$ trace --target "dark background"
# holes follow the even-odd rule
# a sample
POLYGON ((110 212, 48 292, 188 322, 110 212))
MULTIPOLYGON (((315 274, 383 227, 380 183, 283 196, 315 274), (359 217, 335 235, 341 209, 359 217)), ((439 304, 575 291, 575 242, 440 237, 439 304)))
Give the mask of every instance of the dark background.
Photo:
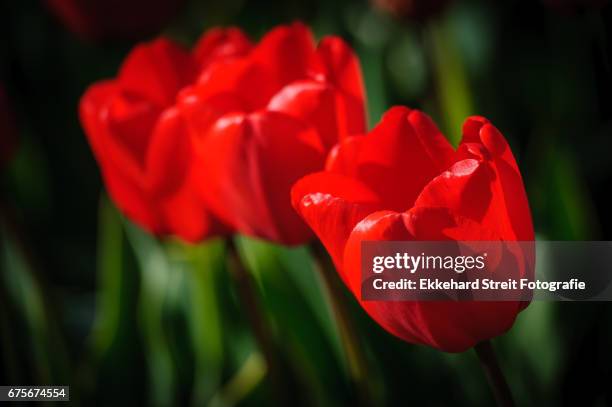
MULTIPOLYGON (((188 249, 175 242, 159 244, 120 217, 105 198, 99 172, 77 118, 78 99, 91 82, 114 76, 122 60, 137 41, 153 37, 101 38, 74 33, 41 1, 26 0, 0 3, 0 81, 8 97, 18 131, 18 150, 1 171, 2 247, 0 285, 0 384, 70 384, 76 403, 144 402, 151 404, 259 404, 269 401, 269 383, 226 276, 219 242, 188 249), (166 266, 148 270, 149 256, 166 257, 166 266), (195 263, 215 271, 204 277, 193 271, 195 263), (214 296, 216 306, 205 305, 214 296)), ((275 25, 303 19, 317 35, 339 34, 354 47, 361 59, 369 100, 370 127, 391 105, 400 104, 421 109, 432 116, 452 141, 457 143, 463 118, 475 113, 489 118, 508 138, 521 168, 529 196, 538 238, 552 240, 612 240, 612 115, 611 6, 591 7, 587 1, 560 2, 520 1, 456 1, 431 18, 421 15, 396 18, 362 1, 200 1, 188 0, 161 31, 188 46, 193 43, 204 29, 217 25, 238 25, 256 39, 275 25), (553 7, 551 3, 582 4, 586 7, 553 7)), ((520 405, 612 405, 612 309, 609 303, 535 303, 522 313, 510 333, 493 341, 520 405)), ((305 249, 290 250, 245 240, 246 250, 257 254, 257 280, 296 393, 304 404, 352 404, 355 396, 335 347, 338 335, 321 306, 321 295, 305 249)), ((404 343, 385 333, 356 306, 352 308, 373 370, 368 375, 378 404, 487 405, 493 401, 473 352, 454 355, 404 343)))

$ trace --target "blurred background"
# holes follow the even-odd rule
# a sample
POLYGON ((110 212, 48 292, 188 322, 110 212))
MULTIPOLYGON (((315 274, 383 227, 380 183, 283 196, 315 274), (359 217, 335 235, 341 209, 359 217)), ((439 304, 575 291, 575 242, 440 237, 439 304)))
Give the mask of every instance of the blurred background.
MULTIPOLYGON (((333 33, 347 40, 360 56, 368 94, 369 124, 373 126, 387 108, 397 103, 418 108, 432 116, 453 143, 458 143, 462 121, 471 114, 485 115, 506 135, 514 151, 526 182, 538 238, 552 240, 612 240, 612 60, 612 11, 605 1, 448 1, 437 0, 319 1, 175 0, 131 1, 25 0, 0 3, 0 384, 70 385, 74 405, 263 405, 273 403, 273 387, 227 274, 222 241, 188 247, 176 241, 158 242, 120 216, 105 196, 99 172, 76 116, 79 97, 92 81, 114 76, 122 60, 134 44, 162 33, 190 46, 207 27, 236 24, 256 39, 275 25, 302 19, 318 37, 333 33)), ((612 303, 531 303, 508 334, 493 341, 519 405, 612 405, 612 303)), ((254 274, 263 309, 272 326, 276 346, 294 403, 305 405, 355 405, 356 397, 327 299, 306 248, 286 249, 241 237, 240 246, 254 274)), ((494 402, 474 353, 448 354, 398 341, 370 320, 346 293, 368 363, 367 382, 374 404, 489 405, 494 402)))

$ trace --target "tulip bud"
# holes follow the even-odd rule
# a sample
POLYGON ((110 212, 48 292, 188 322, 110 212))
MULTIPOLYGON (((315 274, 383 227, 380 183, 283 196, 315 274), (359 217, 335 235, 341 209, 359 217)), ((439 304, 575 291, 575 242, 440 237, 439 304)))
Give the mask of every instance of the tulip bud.
MULTIPOLYGON (((509 146, 501 133, 483 117, 469 117, 463 127, 463 139, 456 152, 429 117, 420 112, 396 106, 388 111, 377 126, 365 136, 346 138, 329 155, 325 171, 310 174, 296 183, 292 190, 292 202, 296 210, 314 231, 330 254, 340 276, 367 313, 386 330, 406 341, 452 352, 464 351, 480 342, 502 334, 511 327, 518 313, 527 305, 523 302, 432 302, 364 300, 361 289, 362 275, 361 243, 380 241, 468 241, 473 240, 534 241, 534 234, 530 211, 520 172, 509 146)), ((528 250, 518 250, 515 256, 517 272, 522 275, 533 266, 533 257, 528 250)))
MULTIPOLYGON (((365 110, 363 82, 357 56, 342 39, 333 36, 325 37, 317 45, 308 27, 300 23, 275 27, 240 58, 228 58, 221 53, 208 56, 209 67, 202 71, 197 82, 183 91, 179 98, 179 106, 189 124, 195 150, 202 160, 202 194, 213 213, 240 233, 288 245, 304 244, 313 238, 313 234, 292 208, 288 198, 292 184, 306 174, 323 168, 328 151, 341 139, 365 132, 365 110)), ((215 43, 216 33, 210 33, 198 43, 206 50, 206 43, 215 43)), ((244 48, 240 35, 231 37, 244 48)))
MULTIPOLYGON (((176 97, 184 87, 196 80, 198 70, 203 67, 194 53, 165 38, 160 38, 154 41, 136 46, 130 53, 120 68, 117 77, 100 81, 90 86, 80 101, 80 118, 98 164, 109 196, 126 217, 157 236, 173 235, 188 241, 194 242, 226 232, 225 227, 212 216, 200 198, 196 185, 201 182, 200 168, 191 148, 191 143, 183 117, 175 106, 176 97)), ((219 48, 225 48, 223 58, 228 58, 233 39, 229 37, 218 41, 199 54, 205 60, 208 53, 217 54, 219 48)))

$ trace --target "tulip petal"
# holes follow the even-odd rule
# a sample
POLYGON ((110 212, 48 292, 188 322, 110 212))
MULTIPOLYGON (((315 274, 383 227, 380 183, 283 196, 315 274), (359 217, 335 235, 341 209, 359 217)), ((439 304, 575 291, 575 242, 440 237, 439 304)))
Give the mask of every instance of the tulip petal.
POLYGON ((432 164, 436 169, 438 173, 448 168, 452 162, 454 154, 455 153, 451 145, 437 127, 430 117, 418 110, 411 110, 408 116, 408 120, 412 126, 418 139, 418 142, 424 153, 430 160, 432 164))
POLYGON ((344 272, 350 288, 368 314, 389 332, 409 342, 428 345, 449 352, 459 352, 467 350, 482 340, 502 334, 511 327, 518 311, 519 302, 490 302, 486 304, 465 301, 461 302, 361 301, 361 242, 375 240, 470 240, 476 238, 488 240, 496 236, 493 232, 484 230, 475 222, 452 214, 447 208, 416 208, 406 213, 383 211, 372 214, 363 220, 356 226, 347 243, 344 256, 344 272))
POLYGON ((357 299, 361 299, 362 266, 361 259, 361 244, 363 240, 376 241, 394 240, 403 241, 413 240, 413 236, 405 226, 402 213, 386 210, 381 210, 370 214, 357 223, 351 232, 347 240, 343 254, 343 261, 339 271, 344 281, 357 299))
POLYGON ((194 148, 201 150, 201 142, 202 136, 206 135, 213 124, 221 117, 229 113, 243 112, 245 108, 238 95, 228 92, 214 94, 206 99, 199 93, 197 87, 186 87, 178 96, 177 106, 184 117, 190 133, 194 142, 194 148))
POLYGON ((81 99, 79 110, 80 119, 86 135, 99 165, 113 167, 116 172, 129 179, 134 183, 138 184, 143 175, 143 169, 138 158, 134 157, 123 141, 115 136, 112 130, 120 128, 119 121, 111 121, 110 104, 117 97, 118 87, 114 81, 103 81, 90 86, 81 99))
POLYGON ((151 205, 151 200, 146 191, 141 185, 125 177, 112 165, 106 165, 101 162, 100 167, 105 186, 108 193, 114 203, 126 217, 146 230, 153 234, 159 234, 164 229, 160 222, 156 208, 151 205))
POLYGON ((339 111, 340 96, 330 85, 313 81, 304 80, 294 82, 286 86, 269 101, 267 110, 283 112, 314 125, 327 149, 333 147, 344 135, 344 129, 348 126, 338 123, 346 118, 344 111, 339 111))
MULTIPOLYGON (((411 326, 412 332, 421 336, 421 340, 430 346, 449 352, 462 352, 472 347, 479 342, 505 333, 512 325, 521 306, 521 302, 507 301, 489 302, 485 303, 468 301, 452 302, 442 302, 425 301, 412 303, 417 309, 417 323, 411 326)), ((457 215, 445 208, 413 208, 405 217, 406 224, 416 240, 425 241, 445 240, 460 241, 496 241, 500 238, 497 233, 470 219, 457 215)), ((519 252, 519 263, 523 261, 519 252)))
POLYGON ((246 107, 247 112, 264 108, 272 97, 287 84, 296 80, 305 78, 308 64, 314 53, 314 44, 311 32, 302 24, 296 23, 292 25, 281 26, 269 32, 252 50, 249 54, 241 58, 225 59, 211 63, 201 74, 198 80, 197 91, 201 99, 205 100, 218 93, 233 93, 240 96, 240 100, 246 107))
POLYGON ((221 219, 246 234, 289 244, 302 243, 311 233, 292 208, 290 201, 290 187, 303 175, 322 168, 325 153, 316 131, 302 122, 282 113, 262 111, 248 115, 242 114, 229 114, 218 120, 203 141, 203 150, 207 152, 203 165, 206 180, 203 192, 207 201, 221 219))
POLYGON ((402 107, 396 107, 389 110, 378 125, 366 137, 349 138, 342 142, 330 156, 327 162, 328 170, 356 177, 378 193, 389 209, 401 212, 411 208, 416 198, 424 186, 450 164, 454 151, 433 124, 424 119, 422 114, 402 107))
POLYGON ((365 88, 361 72, 361 67, 358 59, 351 47, 342 39, 336 36, 328 36, 321 40, 316 50, 317 59, 317 63, 321 64, 326 80, 334 84, 341 91, 352 98, 361 106, 365 106, 365 88))
POLYGON ((130 161, 141 169, 145 166, 146 153, 152 132, 161 111, 157 106, 143 99, 127 97, 121 94, 117 94, 108 100, 107 105, 99 112, 106 112, 104 119, 103 119, 113 139, 125 152, 128 156, 130 161))
POLYGON ((224 60, 212 62, 201 74, 193 90, 201 100, 209 100, 219 94, 235 94, 240 104, 244 106, 246 111, 258 110, 266 106, 271 97, 283 86, 259 65, 255 64, 248 58, 242 58, 231 61, 224 60))
POLYGON ((507 240, 530 241, 534 239, 533 225, 527 197, 520 171, 508 143, 500 132, 484 118, 475 116, 467 119, 463 128, 464 135, 457 154, 461 156, 471 155, 490 163, 494 181, 491 185, 491 194, 495 199, 491 207, 488 220, 482 220, 488 225, 494 225, 497 221, 500 234, 507 240))
POLYGON ((331 173, 342 174, 354 174, 358 172, 359 161, 358 161, 361 150, 362 149, 363 137, 359 136, 354 136, 346 138, 334 146, 329 152, 326 161, 325 170, 331 173))
POLYGON ((313 58, 315 49, 315 43, 311 32, 304 24, 297 22, 292 24, 277 27, 265 35, 251 53, 250 58, 253 63, 261 68, 280 85, 277 89, 277 92, 283 85, 306 77, 307 69, 313 58))
POLYGON ((149 43, 141 44, 134 48, 130 53, 120 69, 118 80, 122 91, 129 95, 136 96, 154 102, 160 107, 165 107, 173 102, 177 93, 181 88, 195 79, 196 71, 196 63, 194 58, 185 50, 170 40, 163 38, 159 38, 149 43))
POLYGON ((330 254, 338 270, 341 270, 344 248, 346 242, 355 225, 371 212, 380 209, 381 205, 376 194, 363 184, 358 181, 342 175, 326 172, 319 172, 307 176, 299 180, 293 187, 291 192, 293 206, 319 238, 330 254))
MULTIPOLYGON (((534 234, 527 202, 519 171, 506 173, 507 165, 484 157, 491 157, 488 151, 484 153, 469 143, 462 146, 470 149, 480 160, 470 158, 459 161, 450 169, 430 182, 424 189, 415 203, 415 208, 424 207, 442 207, 450 209, 454 213, 478 222, 481 230, 491 230, 500 239, 508 241, 533 241, 534 234), (508 206, 507 201, 511 201, 514 206, 508 206), (503 188, 512 188, 509 193, 503 188)), ((524 247, 520 246, 511 251, 518 260, 519 273, 524 276, 533 269, 535 261, 534 251, 524 252, 524 247)), ((487 240, 486 237, 476 236, 468 237, 456 237, 457 240, 487 240)), ((527 306, 527 303, 521 303, 521 309, 527 306)))
POLYGON ((153 233, 159 232, 160 226, 155 211, 151 208, 148 196, 146 194, 146 187, 142 181, 143 177, 143 170, 137 165, 121 143, 119 144, 109 129, 108 118, 108 101, 117 95, 117 85, 112 81, 105 81, 92 85, 81 99, 80 108, 80 119, 95 157, 100 167, 103 179, 109 194, 119 209, 128 217, 141 226, 153 233))
POLYGON ((146 173, 148 180, 148 187, 151 192, 158 196, 171 194, 184 184, 184 179, 187 175, 188 169, 192 164, 192 155, 191 142, 183 119, 177 108, 170 108, 161 114, 153 133, 147 153, 146 173))
MULTIPOLYGON (((460 215, 481 222, 491 207, 493 198, 492 185, 495 176, 490 165, 486 162, 473 159, 465 159, 454 164, 451 168, 432 180, 423 190, 415 202, 415 207, 441 207, 448 208, 460 215)), ((500 222, 501 218, 497 215, 492 224, 488 222, 487 226, 495 226, 495 222, 500 222)))
POLYGON ((211 62, 230 59, 246 55, 252 49, 252 44, 248 37, 239 28, 233 27, 224 28, 216 27, 205 32, 197 42, 194 48, 193 53, 201 69, 205 69, 211 62))
POLYGON ((203 178, 201 172, 201 166, 194 162, 190 167, 181 186, 171 195, 160 198, 159 203, 161 215, 164 223, 163 235, 175 235, 186 241, 193 243, 199 242, 210 237, 226 235, 231 232, 230 228, 224 224, 215 216, 210 211, 205 205, 203 200, 199 192, 198 184, 202 182, 203 178))

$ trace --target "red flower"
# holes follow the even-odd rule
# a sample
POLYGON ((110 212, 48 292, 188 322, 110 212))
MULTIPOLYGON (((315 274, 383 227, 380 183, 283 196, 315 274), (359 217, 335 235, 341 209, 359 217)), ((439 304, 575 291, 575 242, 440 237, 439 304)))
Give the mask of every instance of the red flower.
POLYGON ((419 111, 396 107, 386 113, 379 125, 368 136, 346 138, 330 154, 325 171, 309 175, 297 182, 292 191, 292 201, 295 208, 316 233, 329 252, 343 280, 373 319, 390 332, 407 341, 454 352, 466 350, 481 341, 501 334, 511 327, 517 314, 527 304, 518 302, 412 302, 360 301, 360 242, 366 240, 509 240, 532 241, 534 234, 529 208, 520 173, 510 149, 502 134, 483 117, 470 117, 463 126, 463 139, 457 151, 453 149, 429 118, 419 111))
POLYGON ((104 181, 111 197, 119 208, 132 220, 156 235, 177 235, 189 241, 196 241, 225 230, 209 212, 198 195, 196 186, 201 180, 200 166, 193 150, 183 118, 175 105, 176 96, 182 88, 195 80, 198 71, 207 67, 210 58, 232 58, 241 53, 247 40, 235 29, 213 31, 214 37, 204 37, 192 54, 164 38, 135 47, 122 65, 117 78, 96 83, 87 90, 80 103, 80 115, 83 126, 101 170, 104 181))
POLYGON ((212 209, 219 217, 242 233, 288 244, 303 243, 312 237, 312 233, 291 207, 289 196, 291 185, 305 174, 322 169, 328 150, 339 141, 350 135, 364 132, 365 122, 363 85, 358 61, 350 48, 338 37, 325 37, 316 48, 311 33, 303 24, 297 24, 275 28, 242 56, 231 58, 211 58, 208 67, 202 71, 196 84, 180 94, 180 106, 188 120, 197 152, 202 158, 202 171, 206 181, 201 183, 203 196, 212 209))
POLYGON ((0 167, 6 163, 12 158, 17 146, 17 131, 14 114, 10 106, 8 98, 3 87, 0 83, 0 167))
POLYGON ((92 40, 121 39, 131 40, 144 38, 161 30, 176 14, 184 0, 46 0, 47 6, 66 26, 70 30, 81 37, 92 40))

